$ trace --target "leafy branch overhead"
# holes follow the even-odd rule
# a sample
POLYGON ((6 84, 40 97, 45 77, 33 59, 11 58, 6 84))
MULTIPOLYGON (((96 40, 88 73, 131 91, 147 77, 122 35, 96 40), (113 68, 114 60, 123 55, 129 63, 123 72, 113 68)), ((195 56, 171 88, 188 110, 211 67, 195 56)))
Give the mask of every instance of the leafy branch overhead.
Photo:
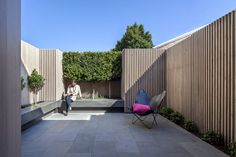
POLYGON ((120 41, 118 41, 114 49, 112 50, 117 51, 121 51, 126 48, 151 48, 153 47, 152 36, 149 31, 145 32, 144 27, 142 24, 139 25, 135 23, 131 26, 127 26, 126 32, 125 33, 120 41))
POLYGON ((115 80, 119 80, 121 77, 121 52, 85 52, 81 53, 77 52, 67 52, 63 53, 63 76, 64 80, 68 80, 87 81, 102 81, 115 80))

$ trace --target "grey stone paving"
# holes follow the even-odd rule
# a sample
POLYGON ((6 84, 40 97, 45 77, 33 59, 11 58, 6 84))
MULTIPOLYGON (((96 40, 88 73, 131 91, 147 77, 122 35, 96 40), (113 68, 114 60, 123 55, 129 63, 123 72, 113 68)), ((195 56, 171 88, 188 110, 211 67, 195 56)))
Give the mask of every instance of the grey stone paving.
POLYGON ((22 134, 22 157, 224 157, 228 156, 204 142, 171 122, 160 116, 158 116, 158 126, 152 129, 148 129, 139 124, 135 125, 131 124, 132 116, 131 114, 121 113, 105 113, 101 111, 93 112, 83 111, 85 112, 72 112, 66 117, 63 115, 55 113, 47 117, 41 122, 24 131, 22 134))

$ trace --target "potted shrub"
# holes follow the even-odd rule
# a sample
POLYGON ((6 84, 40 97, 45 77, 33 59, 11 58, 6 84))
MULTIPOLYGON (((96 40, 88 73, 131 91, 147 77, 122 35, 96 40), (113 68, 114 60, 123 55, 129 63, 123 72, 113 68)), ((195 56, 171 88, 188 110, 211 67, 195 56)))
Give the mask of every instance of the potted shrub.
POLYGON ((23 77, 21 75, 21 90, 23 90, 25 88, 26 84, 26 83, 23 77))
POLYGON ((35 105, 36 103, 36 98, 38 93, 42 88, 44 85, 45 78, 43 76, 38 73, 36 69, 35 68, 30 76, 28 76, 28 86, 31 92, 33 92, 33 101, 35 105))

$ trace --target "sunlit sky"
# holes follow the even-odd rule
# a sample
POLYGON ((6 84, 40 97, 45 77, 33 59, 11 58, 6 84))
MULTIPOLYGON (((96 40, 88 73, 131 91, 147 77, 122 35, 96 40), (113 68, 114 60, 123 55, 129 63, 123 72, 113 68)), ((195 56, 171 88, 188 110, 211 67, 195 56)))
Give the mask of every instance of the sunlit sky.
POLYGON ((122 38, 127 26, 136 22, 139 24, 143 24, 146 30, 152 34, 154 46, 206 24, 210 23, 215 20, 233 10, 236 9, 236 0, 150 0, 22 0, 22 28, 22 40, 41 48, 58 48, 64 51, 108 51, 115 47, 116 42, 122 38))

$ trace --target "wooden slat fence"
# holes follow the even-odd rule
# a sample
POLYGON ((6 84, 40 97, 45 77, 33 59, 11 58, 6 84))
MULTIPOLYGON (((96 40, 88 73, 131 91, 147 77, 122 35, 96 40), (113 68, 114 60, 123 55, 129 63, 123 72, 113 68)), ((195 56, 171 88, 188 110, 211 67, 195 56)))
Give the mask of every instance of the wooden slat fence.
POLYGON ((40 49, 39 58, 39 71, 45 78, 46 79, 45 84, 41 91, 39 93, 39 100, 46 101, 53 101, 60 100, 64 91, 63 80, 62 60, 62 52, 56 49, 40 49))
POLYGON ((187 118, 193 120, 198 126, 202 132, 213 130, 224 135, 227 142, 236 140, 236 128, 235 85, 235 69, 236 71, 235 62, 235 10, 193 34, 192 36, 170 48, 166 52, 166 64, 167 70, 166 74, 167 82, 166 80, 167 88, 167 106, 168 106, 181 113, 187 118))
POLYGON ((134 104, 135 96, 138 90, 143 89, 149 93, 152 96, 159 94, 161 91, 165 89, 165 61, 165 54, 163 54, 164 50, 156 49, 124 49, 122 55, 122 61, 123 59, 122 66, 122 94, 121 92, 122 97, 125 101, 125 109, 124 107, 125 112, 129 112, 129 111, 130 106, 133 102, 134 104))
MULTIPOLYGON (((27 77, 32 73, 33 69, 35 69, 42 75, 46 78, 45 84, 41 91, 39 93, 37 97, 37 101, 56 101, 61 99, 62 94, 64 91, 63 77, 62 62, 62 53, 60 50, 56 49, 41 49, 34 46, 23 41, 21 43, 21 75, 27 82, 27 77)), ((21 104, 28 104, 33 103, 33 96, 30 92, 28 88, 28 86, 21 91, 21 104)))
POLYGON ((125 104, 125 111, 129 111, 128 108, 134 101, 135 94, 139 89, 143 88, 153 95, 160 93, 164 89, 167 91, 166 104, 168 106, 184 115, 186 119, 193 120, 198 126, 201 132, 214 131, 222 134, 227 142, 236 141, 236 108, 235 104, 236 96, 236 67, 235 63, 236 27, 235 10, 221 18, 194 33, 186 39, 165 50, 151 49, 129 49, 123 51, 122 94, 125 104))

